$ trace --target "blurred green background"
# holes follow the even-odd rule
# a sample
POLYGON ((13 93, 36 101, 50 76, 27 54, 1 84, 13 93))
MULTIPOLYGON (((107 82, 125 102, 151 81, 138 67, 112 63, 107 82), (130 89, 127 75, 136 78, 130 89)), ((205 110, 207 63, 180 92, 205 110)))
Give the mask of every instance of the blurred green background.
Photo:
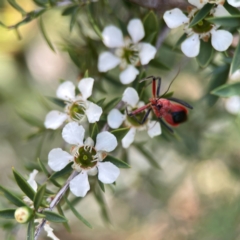
MULTIPOLYGON (((61 239, 92 239, 133 240, 137 239, 156 240, 233 240, 240 239, 240 188, 239 184, 240 178, 240 121, 239 116, 229 114, 225 109, 225 100, 220 98, 214 106, 209 105, 208 87, 211 82, 211 69, 200 69, 195 59, 187 59, 180 54, 174 55, 165 45, 161 48, 158 55, 163 58, 166 65, 176 62, 173 72, 155 68, 148 69, 148 75, 163 76, 163 84, 165 88, 177 72, 181 61, 181 72, 170 89, 175 92, 175 96, 187 101, 193 105, 195 109, 189 112, 189 121, 181 125, 176 131, 176 137, 172 137, 164 131, 163 135, 149 140, 145 132, 138 133, 137 141, 161 166, 160 170, 155 169, 135 146, 130 147, 124 160, 130 161, 131 169, 122 170, 115 189, 108 187, 105 196, 111 224, 105 223, 102 217, 100 208, 92 194, 88 194, 77 206, 78 211, 95 227, 92 231, 88 229, 69 212, 67 214, 73 233, 69 233, 59 224, 52 224, 55 234, 61 239)), ((71 39, 76 43, 80 42, 80 32, 74 31, 69 35, 69 17, 61 17, 61 9, 48 11, 44 16, 45 27, 57 51, 53 53, 44 40, 40 32, 37 21, 33 21, 19 28, 23 40, 18 40, 15 32, 0 28, 0 148, 1 169, 0 183, 5 186, 17 191, 17 188, 12 180, 11 166, 15 168, 26 176, 30 173, 25 168, 32 169, 36 164, 37 156, 46 162, 48 153, 52 148, 62 146, 61 134, 60 130, 53 135, 50 131, 42 136, 26 139, 38 129, 22 119, 24 115, 26 120, 30 115, 35 117, 38 124, 42 124, 48 111, 57 108, 45 98, 54 95, 60 78, 77 82, 80 72, 71 60, 67 53, 61 51, 64 42, 71 39)), ((0 1, 0 20, 10 26, 21 20, 21 15, 4 1, 0 1)), ((11 230, 0 230, 0 239, 25 239, 26 231, 25 225, 17 225, 11 230)), ((112 93, 107 95, 108 101, 117 95, 121 96, 119 88, 102 78, 104 88, 112 93)), ((21 3, 28 12, 36 8, 31 1, 22 0, 21 3)), ((132 17, 121 4, 114 1, 113 5, 120 4, 119 15, 132 17)), ((175 31, 168 36, 168 43, 177 41, 179 33, 175 31)), ((0 208, 7 208, 9 205, 2 195, 0 202, 0 208)), ((100 98, 106 95, 95 88, 95 96, 100 98)), ((41 183, 46 180, 44 175, 40 173, 37 179, 41 183)), ((86 15, 82 14, 79 20, 85 22, 86 15)), ((48 239, 43 232, 40 239, 48 239)), ((121 86, 121 93, 126 86, 121 86)), ((2 220, 0 224, 6 226, 2 220)))

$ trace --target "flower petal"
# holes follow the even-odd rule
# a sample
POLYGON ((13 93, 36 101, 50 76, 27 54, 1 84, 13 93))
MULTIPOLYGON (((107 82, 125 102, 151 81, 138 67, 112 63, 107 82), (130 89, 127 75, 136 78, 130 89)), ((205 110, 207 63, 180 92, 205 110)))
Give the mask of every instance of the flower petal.
POLYGON ((85 132, 85 130, 82 126, 75 122, 71 122, 67 124, 66 124, 62 132, 62 136, 65 141, 70 144, 81 146, 83 145, 83 140, 85 132))
POLYGON ((85 145, 89 146, 94 147, 94 142, 92 138, 91 137, 87 137, 85 141, 84 140, 84 145, 85 145))
POLYGON ((227 16, 230 16, 230 13, 226 10, 224 6, 220 4, 219 3, 215 9, 215 12, 212 14, 216 17, 227 16))
POLYGON ((227 0, 229 4, 235 7, 240 7, 240 1, 238 0, 227 0))
POLYGON ((120 172, 119 168, 115 166, 115 165, 110 162, 99 162, 98 165, 98 169, 99 173, 98 174, 98 178, 102 183, 109 184, 115 182, 118 177, 119 176, 120 172))
POLYGON ((213 47, 218 51, 225 51, 231 44, 233 40, 233 37, 231 33, 225 30, 212 30, 211 33, 212 34, 211 41, 213 47))
POLYGON ((47 221, 44 226, 44 230, 47 232, 47 236, 53 240, 60 240, 60 239, 56 237, 56 236, 53 232, 53 228, 51 228, 49 223, 47 221))
POLYGON ((116 56, 110 52, 104 52, 100 54, 98 60, 98 68, 99 72, 106 72, 114 68, 118 65, 119 65, 121 60, 116 56))
POLYGON ((50 168, 54 171, 59 171, 63 169, 70 161, 73 161, 73 156, 68 153, 69 152, 64 151, 60 148, 55 148, 50 151, 48 155, 48 164, 50 168))
POLYGON ((95 149, 98 151, 103 151, 110 152, 114 150, 117 146, 117 140, 115 136, 109 132, 105 131, 99 133, 96 138, 96 142, 95 149))
POLYGON ((133 41, 133 43, 136 43, 140 41, 145 35, 144 27, 143 26, 142 21, 139 19, 131 19, 133 20, 129 21, 127 28, 128 32, 131 37, 133 41))
POLYGON ((189 3, 193 5, 199 9, 201 9, 206 3, 207 2, 209 1, 207 0, 203 1, 205 0, 188 0, 189 3))
POLYGON ((126 102, 128 104, 132 107, 136 107, 137 104, 139 100, 139 97, 137 92, 134 88, 130 87, 126 88, 123 94, 122 101, 126 102))
POLYGON ((59 111, 55 110, 51 111, 47 114, 45 118, 44 125, 47 129, 52 129, 54 130, 61 126, 67 119, 68 117, 68 115, 59 111))
POLYGON ((156 136, 161 135, 162 131, 161 130, 161 126, 159 122, 155 121, 149 121, 148 124, 148 135, 152 138, 156 136))
POLYGON ((87 101, 87 107, 85 111, 85 113, 88 119, 89 123, 94 123, 98 121, 99 121, 100 118, 102 113, 102 108, 96 104, 89 101, 87 101))
POLYGON ((195 57, 199 54, 200 48, 200 44, 199 35, 197 34, 195 34, 191 36, 184 41, 181 45, 181 49, 184 54, 188 57, 195 57))
POLYGON ((109 26, 105 27, 102 33, 103 41, 106 47, 112 48, 123 47, 124 45, 123 35, 120 29, 116 27, 111 25, 112 26, 109 26))
POLYGON ((88 179, 88 175, 86 171, 83 171, 80 173, 74 178, 70 181, 70 189, 73 194, 78 197, 84 197, 88 191, 89 191, 90 187, 88 179))
POLYGON ((115 129, 119 128, 122 124, 125 118, 125 114, 124 116, 118 109, 112 109, 109 113, 107 117, 107 121, 109 126, 114 129, 115 129))
POLYGON ((226 100, 225 107, 228 112, 232 114, 239 114, 240 112, 240 97, 238 96, 233 96, 231 97, 226 100))
POLYGON ((57 97, 64 100, 73 100, 75 97, 75 88, 74 84, 70 81, 66 81, 59 85, 59 86, 56 92, 57 97))
POLYGON ((138 69, 137 69, 133 66, 132 65, 128 65, 128 66, 125 70, 121 72, 119 78, 120 76, 120 80, 122 84, 128 84, 134 81, 136 77, 139 73, 138 69))
POLYGON ((32 187, 35 192, 37 191, 37 184, 35 180, 35 178, 38 172, 35 168, 30 174, 28 180, 27 181, 31 187, 32 187))
POLYGON ((155 47, 148 43, 140 43, 138 44, 139 50, 139 56, 141 64, 144 65, 148 64, 150 61, 151 60, 154 58, 157 51, 157 49, 155 47))
POLYGON ((123 148, 127 148, 133 143, 135 136, 136 132, 136 128, 132 127, 124 137, 122 140, 122 144, 123 148))
POLYGON ((85 78, 81 79, 78 85, 79 90, 81 93, 83 100, 85 100, 91 96, 92 95, 92 91, 94 80, 93 78, 85 78))
POLYGON ((176 8, 169 11, 166 11, 163 16, 163 18, 169 28, 176 28, 184 24, 185 23, 189 22, 189 19, 180 9, 176 8))

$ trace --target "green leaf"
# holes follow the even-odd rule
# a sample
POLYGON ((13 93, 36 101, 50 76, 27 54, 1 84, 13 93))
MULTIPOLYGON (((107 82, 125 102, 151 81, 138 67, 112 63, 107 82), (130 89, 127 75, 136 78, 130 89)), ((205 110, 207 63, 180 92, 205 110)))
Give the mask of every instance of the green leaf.
POLYGON ((230 73, 231 75, 235 72, 240 69, 240 42, 239 40, 238 45, 235 51, 232 62, 230 70, 230 73))
POLYGON ((156 14, 152 11, 151 11, 144 17, 143 22, 145 33, 145 38, 144 40, 148 42, 153 43, 155 42, 157 33, 159 31, 159 27, 158 20, 156 14), (146 40, 147 37, 149 41, 146 40), (150 38, 151 35, 151 40, 150 38))
POLYGON ((34 220, 33 218, 28 224, 27 235, 27 240, 34 240, 34 233, 35 229, 34 220))
POLYGON ((47 97, 47 99, 48 99, 52 102, 61 107, 65 107, 66 105, 64 101, 64 100, 53 97, 47 97))
POLYGON ((89 222, 73 207, 67 198, 65 198, 65 200, 68 206, 76 217, 88 227, 92 229, 93 228, 89 222))
POLYGON ((214 6, 214 4, 206 3, 208 4, 205 4, 193 18, 189 25, 189 28, 191 28, 197 24, 201 21, 209 14, 211 10, 214 6))
POLYGON ((40 218, 46 218, 46 216, 45 215, 38 212, 35 212, 35 217, 40 218))
POLYGON ((240 95, 240 82, 235 82, 237 83, 229 84, 225 84, 217 88, 210 92, 213 94, 220 97, 229 97, 237 95, 240 95))
POLYGON ((57 172, 56 172, 50 176, 49 180, 55 179, 63 176, 67 174, 72 172, 73 171, 72 164, 74 163, 70 162, 66 167, 61 170, 57 172))
POLYGON ((200 66, 203 68, 207 67, 210 62, 212 59, 214 54, 214 50, 212 46, 210 41, 206 42, 202 40, 199 42, 201 43, 200 48, 200 52, 198 56, 197 55, 197 60, 200 66))
POLYGON ((64 9, 62 13, 62 16, 72 15, 77 7, 78 8, 80 7, 77 5, 72 5, 74 6, 70 6, 64 9))
MULTIPOLYGON (((64 213, 59 203, 57 206, 58 213, 63 216, 65 217, 64 213)), ((69 222, 64 222, 63 225, 69 233, 70 231, 71 233, 71 229, 68 223, 69 222)))
POLYGON ((2 186, 0 184, 0 191, 4 193, 4 195, 10 202, 19 207, 26 206, 28 205, 24 202, 13 193, 2 186))
POLYGON ((16 210, 17 209, 3 209, 5 210, 0 210, 0 216, 1 218, 10 219, 15 219, 14 214, 16 210))
POLYGON ((95 142, 96 138, 96 137, 99 132, 98 126, 97 123, 95 123, 88 126, 92 126, 91 129, 90 133, 91 131, 91 137, 95 142))
POLYGON ((110 162, 112 163, 119 168, 131 168, 131 166, 127 164, 127 163, 112 156, 108 155, 104 160, 104 162, 110 162))
POLYGON ((88 15, 88 19, 90 23, 91 24, 93 29, 97 35, 98 35, 100 39, 102 39, 102 35, 101 31, 102 32, 99 27, 96 23, 93 17, 93 14, 91 13, 90 6, 88 6, 87 9, 88 9, 87 13, 88 15))
POLYGON ((223 5, 226 10, 232 15, 239 15, 240 14, 239 10, 235 7, 231 6, 226 0, 224 4, 225 5, 223 5))
POLYGON ((42 212, 46 217, 46 220, 57 223, 60 223, 67 222, 67 219, 63 216, 54 212, 47 210, 46 210, 42 212))
POLYGON ((47 35, 46 30, 45 30, 42 17, 41 16, 39 21, 41 33, 42 33, 45 40, 52 51, 55 52, 54 46, 52 45, 51 41, 47 35))
POLYGON ((38 210, 39 206, 40 206, 44 196, 46 189, 46 184, 45 184, 40 187, 38 189, 36 193, 33 201, 34 203, 34 209, 37 210, 38 210))
POLYGON ((89 77, 89 73, 87 69, 84 74, 84 78, 88 78, 89 77))
POLYGON ((139 152, 140 152, 146 157, 148 161, 154 168, 161 169, 159 165, 156 160, 152 157, 152 154, 148 152, 148 151, 144 149, 142 145, 136 144, 135 145, 139 152))
POLYGON ((98 185, 99 183, 100 189, 104 192, 105 192, 105 188, 104 183, 102 183, 99 179, 98 181, 98 185))
POLYGON ((33 0, 35 4, 41 7, 46 7, 47 3, 48 5, 48 0, 33 0))
POLYGON ((107 98, 103 98, 99 100, 96 102, 97 105, 102 106, 104 102, 106 99, 107 98))
POLYGON ((113 99, 105 105, 104 110, 105 111, 109 111, 115 107, 116 107, 116 106, 121 100, 122 99, 118 97, 113 99))
POLYGON ((73 11, 71 15, 70 26, 70 32, 71 32, 76 22, 78 14, 80 8, 78 7, 76 7, 73 11))
POLYGON ((27 181, 13 168, 12 171, 13 171, 14 177, 17 183, 20 188, 26 195, 27 196, 32 200, 34 199, 35 193, 34 191, 27 181))
POLYGON ((118 141, 122 140, 123 137, 129 132, 130 128, 120 128, 118 129, 112 130, 111 133, 116 137, 118 141))
POLYGON ((154 58, 154 59, 150 61, 149 65, 152 67, 154 67, 158 69, 166 70, 170 70, 172 68, 170 68, 158 59, 156 58, 154 58))
POLYGON ((240 25, 240 15, 236 15, 232 16, 216 17, 206 18, 206 20, 217 25, 221 25, 223 27, 239 27, 240 25))
POLYGON ((9 4, 18 11, 21 12, 22 15, 26 15, 27 14, 25 10, 20 6, 17 4, 15 0, 8 0, 9 4))
POLYGON ((178 40, 176 44, 174 45, 173 50, 177 47, 181 45, 182 42, 186 39, 187 39, 187 35, 185 32, 178 40))
POLYGON ((31 115, 24 113, 17 112, 18 116, 21 118, 27 123, 34 127, 42 128, 44 127, 43 122, 31 115))

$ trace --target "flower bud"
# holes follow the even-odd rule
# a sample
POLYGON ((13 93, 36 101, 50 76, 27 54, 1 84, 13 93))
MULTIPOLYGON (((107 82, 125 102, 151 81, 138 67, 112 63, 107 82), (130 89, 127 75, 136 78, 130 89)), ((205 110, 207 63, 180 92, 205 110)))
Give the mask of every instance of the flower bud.
POLYGON ((17 222, 22 223, 26 223, 30 220, 33 215, 33 210, 25 206, 23 207, 21 207, 17 208, 14 215, 17 222))

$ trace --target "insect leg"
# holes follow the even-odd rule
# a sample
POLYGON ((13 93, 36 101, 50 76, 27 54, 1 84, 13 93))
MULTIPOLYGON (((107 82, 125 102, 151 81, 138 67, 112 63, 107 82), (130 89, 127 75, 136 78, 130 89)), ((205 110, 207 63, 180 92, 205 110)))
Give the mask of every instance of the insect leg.
POLYGON ((166 124, 160 117, 159 119, 160 123, 172 133, 174 133, 173 129, 166 124))
POLYGON ((138 121, 140 120, 136 118, 138 117, 134 116, 138 113, 132 113, 134 112, 130 113, 128 111, 126 107, 126 109, 127 115, 131 117, 135 117, 134 118, 138 123, 142 125, 143 124, 146 122, 147 118, 149 115, 152 109, 150 108, 149 108, 141 121, 138 121))
POLYGON ((172 97, 168 98, 167 99, 171 101, 176 102, 190 109, 193 109, 193 107, 189 104, 182 100, 172 97))
POLYGON ((157 88, 156 96, 159 97, 160 96, 161 82, 161 78, 159 77, 155 79, 159 80, 158 81, 157 88))
POLYGON ((156 79, 154 76, 152 79, 152 94, 155 99, 156 96, 156 79))

